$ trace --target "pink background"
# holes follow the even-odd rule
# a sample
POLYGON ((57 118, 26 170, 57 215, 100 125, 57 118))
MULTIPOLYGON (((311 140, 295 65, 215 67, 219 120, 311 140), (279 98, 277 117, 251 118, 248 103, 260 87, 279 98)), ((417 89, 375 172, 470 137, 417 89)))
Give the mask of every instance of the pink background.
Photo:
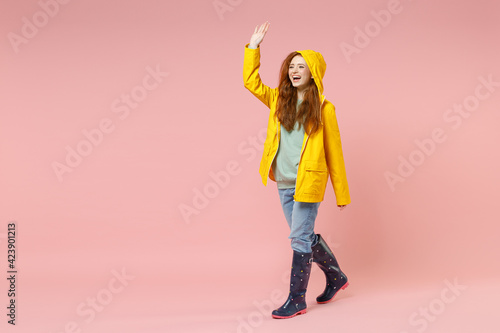
POLYGON ((52 8, 53 17, 43 14, 37 0, 3 1, 0 7, 1 62, 0 97, 0 249, 0 276, 7 275, 6 233, 8 221, 17 221, 17 326, 7 325, 7 280, 0 282, 1 331, 58 333, 65 332, 301 332, 312 327, 343 332, 498 332, 497 311, 500 292, 498 188, 500 184, 499 125, 500 86, 480 89, 483 98, 460 123, 444 119, 454 104, 473 103, 480 76, 500 83, 499 53, 500 9, 499 1, 444 1, 402 0, 385 27, 376 22, 371 12, 386 10, 391 1, 308 1, 220 0, 227 10, 218 13, 212 0, 178 1, 72 1, 52 8), (318 306, 313 299, 323 290, 324 279, 320 270, 313 270, 308 295, 309 313, 287 321, 272 320, 269 311, 285 299, 291 256, 288 233, 274 181, 264 188, 258 173, 262 145, 261 132, 267 125, 268 109, 242 86, 243 51, 256 25, 269 20, 271 27, 261 47, 263 82, 275 88, 281 60, 292 50, 311 49, 321 52, 326 60, 325 95, 337 108, 352 203, 339 213, 330 183, 315 226, 329 242, 352 284, 331 304, 318 306), (86 146, 83 131, 96 129, 105 118, 113 127, 75 168, 58 179, 51 164, 65 162, 68 147, 86 146), (397 175, 400 158, 423 162, 392 189, 384 177, 387 171, 397 175), (369 44, 347 58, 340 49, 343 42, 355 46, 356 29, 372 28, 369 44), (10 32, 22 36, 23 17, 32 22, 38 18, 39 30, 15 48, 9 40, 10 32), (143 99, 127 114, 114 112, 113 103, 132 91, 143 99), (437 127, 446 138, 424 156, 414 140, 428 142, 437 127), (141 87, 149 68, 168 72, 150 92, 141 87), (453 282, 463 285, 452 302, 444 302, 442 296, 453 282), (114 274, 124 270, 129 278, 118 290, 114 274), (212 196, 194 208, 197 190, 212 196), (425 319, 414 315, 427 306, 433 315, 425 319), (183 218, 180 208, 190 206, 197 212, 183 218), (100 304, 94 312, 88 304, 93 297, 100 304), (221 176, 218 185, 211 175, 221 176))

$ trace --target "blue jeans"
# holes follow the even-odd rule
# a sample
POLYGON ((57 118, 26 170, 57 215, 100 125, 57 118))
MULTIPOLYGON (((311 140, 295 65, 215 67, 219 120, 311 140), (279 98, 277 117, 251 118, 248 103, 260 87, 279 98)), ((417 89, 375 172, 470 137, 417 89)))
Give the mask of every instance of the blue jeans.
POLYGON ((316 245, 317 241, 317 237, 314 231, 314 226, 320 202, 315 203, 299 202, 294 201, 293 196, 295 193, 295 188, 290 188, 286 189, 278 189, 280 199, 284 214, 291 231, 289 237, 291 240, 291 246, 294 251, 305 253, 312 253, 312 246, 316 245))

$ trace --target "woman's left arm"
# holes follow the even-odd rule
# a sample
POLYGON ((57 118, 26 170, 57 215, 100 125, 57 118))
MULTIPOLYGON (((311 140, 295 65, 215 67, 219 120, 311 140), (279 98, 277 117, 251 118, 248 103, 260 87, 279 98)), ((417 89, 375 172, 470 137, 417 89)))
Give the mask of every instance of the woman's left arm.
POLYGON ((334 190, 336 196, 337 206, 342 210, 345 206, 351 202, 347 180, 345 166, 342 149, 341 139, 335 112, 335 107, 329 102, 325 102, 323 113, 323 130, 325 154, 331 180, 334 190))

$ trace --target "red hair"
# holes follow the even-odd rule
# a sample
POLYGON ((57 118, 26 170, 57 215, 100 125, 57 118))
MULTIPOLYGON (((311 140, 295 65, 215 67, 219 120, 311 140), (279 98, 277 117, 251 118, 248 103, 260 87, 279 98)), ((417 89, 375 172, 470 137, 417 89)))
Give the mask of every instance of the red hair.
POLYGON ((281 66, 279 82, 279 95, 277 104, 276 115, 278 119, 285 129, 290 131, 294 128, 295 122, 299 122, 299 128, 303 125, 307 134, 311 135, 317 131, 321 125, 321 108, 319 92, 317 87, 312 77, 308 85, 305 89, 303 99, 297 111, 297 103, 298 97, 297 88, 293 87, 292 83, 289 77, 289 67, 292 60, 296 55, 302 55, 296 51, 291 53, 286 57, 281 66))

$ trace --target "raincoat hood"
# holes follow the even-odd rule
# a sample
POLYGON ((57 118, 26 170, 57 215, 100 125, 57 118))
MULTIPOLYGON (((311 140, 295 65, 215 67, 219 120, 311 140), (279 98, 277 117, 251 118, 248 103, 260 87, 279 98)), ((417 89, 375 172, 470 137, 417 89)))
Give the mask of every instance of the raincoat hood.
POLYGON ((319 91, 320 97, 323 93, 324 89, 323 84, 323 80, 326 70, 326 63, 321 53, 310 50, 302 50, 297 52, 301 54, 308 66, 312 76, 319 91))

